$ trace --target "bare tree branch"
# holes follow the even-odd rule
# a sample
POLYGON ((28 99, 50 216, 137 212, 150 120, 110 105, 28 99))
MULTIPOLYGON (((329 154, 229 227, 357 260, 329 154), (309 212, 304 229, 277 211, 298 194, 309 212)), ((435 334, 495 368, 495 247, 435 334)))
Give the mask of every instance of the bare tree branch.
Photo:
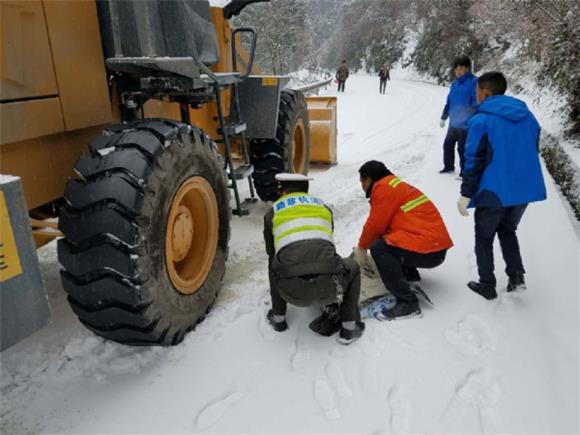
POLYGON ((547 16, 555 22, 557 23, 561 23, 561 19, 557 17, 556 17, 552 14, 537 0, 531 2, 547 16))

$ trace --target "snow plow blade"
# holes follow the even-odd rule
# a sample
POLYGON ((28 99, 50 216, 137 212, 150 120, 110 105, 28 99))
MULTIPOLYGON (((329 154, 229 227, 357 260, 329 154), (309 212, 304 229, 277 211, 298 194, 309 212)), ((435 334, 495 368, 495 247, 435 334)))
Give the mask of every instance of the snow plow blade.
POLYGON ((337 98, 324 96, 310 96, 306 98, 308 110, 310 127, 311 150, 310 157, 310 162, 333 165, 337 163, 337 98))

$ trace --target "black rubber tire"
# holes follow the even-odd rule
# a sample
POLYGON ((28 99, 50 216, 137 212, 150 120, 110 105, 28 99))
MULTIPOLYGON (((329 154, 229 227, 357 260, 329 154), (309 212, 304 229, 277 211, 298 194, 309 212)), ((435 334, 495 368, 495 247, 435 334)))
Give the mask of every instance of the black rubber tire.
POLYGON ((65 237, 58 242, 58 258, 64 268, 61 272, 62 282, 72 308, 83 324, 95 333, 108 339, 131 345, 173 345, 182 341, 186 333, 202 320, 215 300, 224 274, 230 228, 229 194, 225 176, 213 141, 199 129, 177 122, 162 120, 143 120, 111 127, 89 145, 90 155, 80 157, 74 168, 80 178, 69 180, 64 195, 67 204, 61 212, 59 227, 65 237), (165 227, 172 199, 183 182, 193 176, 201 176, 209 182, 216 196, 219 216, 218 245, 211 269, 205 281, 195 293, 188 295, 178 292, 170 281, 165 260, 165 227))
POLYGON ((292 90, 285 90, 281 92, 276 137, 272 139, 254 139, 250 141, 251 161, 254 167, 253 180, 258 196, 265 201, 275 201, 279 196, 275 175, 282 172, 293 172, 292 151, 291 149, 295 127, 299 119, 303 119, 305 130, 304 157, 301 165, 304 169, 302 173, 306 175, 309 169, 310 153, 310 140, 308 111, 304 96, 301 92, 292 90))

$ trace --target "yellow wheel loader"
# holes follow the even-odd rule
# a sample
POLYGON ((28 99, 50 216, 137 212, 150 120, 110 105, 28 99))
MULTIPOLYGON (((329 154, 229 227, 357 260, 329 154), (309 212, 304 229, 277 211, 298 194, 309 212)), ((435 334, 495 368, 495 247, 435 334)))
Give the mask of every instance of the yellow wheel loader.
POLYGON ((46 324, 49 314, 46 293, 34 249, 60 236, 57 247, 63 285, 72 309, 86 327, 102 337, 132 345, 175 345, 203 318, 215 300, 225 271, 231 213, 242 216, 249 212, 248 203, 256 201, 254 187, 262 200, 277 199, 274 175, 282 171, 307 172, 311 156, 324 163, 336 163, 336 101, 332 98, 304 97, 301 92, 285 88, 287 77, 261 75, 253 60, 258 37, 251 28, 232 28, 229 20, 247 6, 264 0, 234 0, 217 9, 204 0, 108 0, 88 1, 48 0, 1 0, 0 174, 0 228, 0 293, 1 349, 8 347, 46 324), (250 198, 241 200, 238 183, 247 181, 250 198), (235 196, 230 210, 230 190, 235 196))

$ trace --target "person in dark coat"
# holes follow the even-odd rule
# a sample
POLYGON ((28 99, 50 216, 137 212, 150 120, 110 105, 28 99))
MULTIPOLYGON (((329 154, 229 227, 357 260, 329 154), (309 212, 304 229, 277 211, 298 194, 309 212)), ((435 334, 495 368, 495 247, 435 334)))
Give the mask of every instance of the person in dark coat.
POLYGON ((380 94, 385 94, 386 90, 387 81, 390 80, 390 70, 389 65, 385 64, 380 68, 379 72, 380 86, 380 94))
POLYGON ((346 60, 343 60, 339 66, 336 73, 336 79, 338 83, 338 92, 344 92, 345 90, 345 83, 349 76, 349 69, 346 60))
POLYGON ((466 159, 458 208, 461 215, 468 216, 467 207, 475 207, 475 248, 479 277, 479 282, 472 281, 467 284, 470 289, 489 300, 497 298, 496 279, 494 273, 493 244, 496 233, 499 239, 508 277, 507 292, 525 289, 524 271, 516 230, 529 203, 546 199, 546 191, 539 156, 539 142, 540 128, 539 123, 523 101, 504 95, 508 83, 501 72, 489 72, 478 78, 477 97, 479 105, 469 124, 465 155, 466 159))
POLYGON ((281 196, 264 216, 264 237, 266 249, 269 258, 268 266, 272 307, 267 314, 268 321, 276 331, 281 332, 287 329, 286 315, 287 303, 302 307, 314 305, 327 306, 320 317, 310 324, 311 329, 323 335, 331 335, 340 329, 339 340, 342 344, 348 344, 362 336, 365 324, 361 321, 358 305, 360 293, 360 269, 355 260, 350 258, 343 259, 336 252, 333 237, 333 213, 320 199, 308 194, 308 177, 300 174, 277 174, 276 179, 280 182, 281 196))
POLYGON ((441 129, 445 126, 445 121, 449 118, 449 127, 443 144, 444 152, 444 166, 440 173, 447 173, 454 172, 455 168, 455 145, 457 142, 457 150, 459 155, 460 171, 461 177, 464 165, 464 156, 465 144, 467 133, 467 123, 475 110, 477 103, 475 92, 477 79, 471 72, 471 60, 466 56, 459 56, 454 63, 454 72, 456 79, 452 82, 440 122, 441 129))

